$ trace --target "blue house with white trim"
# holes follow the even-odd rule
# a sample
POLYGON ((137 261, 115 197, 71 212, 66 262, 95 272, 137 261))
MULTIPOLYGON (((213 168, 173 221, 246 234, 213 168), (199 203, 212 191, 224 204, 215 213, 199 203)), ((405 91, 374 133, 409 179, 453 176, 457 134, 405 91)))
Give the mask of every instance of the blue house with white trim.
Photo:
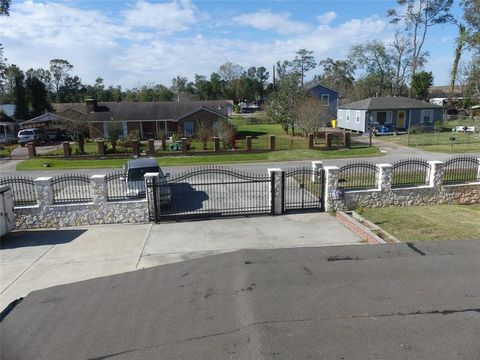
POLYGON ((335 116, 339 100, 339 93, 334 90, 319 84, 314 86, 306 91, 320 101, 324 105, 328 108, 332 115, 335 116))
POLYGON ((364 133, 368 131, 368 124, 375 128, 387 127, 392 131, 402 131, 414 126, 423 126, 426 128, 433 128, 435 121, 442 120, 443 116, 443 107, 426 102, 414 99, 402 97, 374 97, 347 104, 338 107, 337 114, 337 127, 364 133))

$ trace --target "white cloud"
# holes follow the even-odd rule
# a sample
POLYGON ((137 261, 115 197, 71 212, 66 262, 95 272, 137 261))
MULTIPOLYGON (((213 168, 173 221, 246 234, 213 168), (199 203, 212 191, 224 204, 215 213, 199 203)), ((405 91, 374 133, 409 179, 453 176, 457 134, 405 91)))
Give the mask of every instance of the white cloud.
POLYGON ((337 16, 336 12, 330 11, 318 16, 317 15, 317 19, 321 25, 327 25, 331 23, 337 16))
POLYGON ((303 33, 309 31, 312 27, 306 23, 290 20, 290 13, 274 13, 267 10, 263 10, 253 13, 245 13, 232 19, 239 25, 252 27, 259 30, 267 31, 273 31, 280 34, 286 34, 303 33))
POLYGON ((134 27, 145 27, 168 32, 174 32, 187 30, 191 25, 195 24, 197 20, 196 16, 197 8, 188 0, 184 0, 162 3, 150 3, 143 0, 139 0, 132 9, 127 10, 123 12, 127 25, 134 27))

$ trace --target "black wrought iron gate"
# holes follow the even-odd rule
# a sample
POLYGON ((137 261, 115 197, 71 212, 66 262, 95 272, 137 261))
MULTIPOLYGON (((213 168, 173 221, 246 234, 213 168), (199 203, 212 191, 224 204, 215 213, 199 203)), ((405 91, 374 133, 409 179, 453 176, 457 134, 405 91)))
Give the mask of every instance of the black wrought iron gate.
POLYGON ((207 167, 190 170, 163 180, 147 183, 147 196, 149 204, 149 219, 156 222, 166 219, 177 220, 201 217, 213 218, 217 217, 268 214, 272 213, 273 204, 270 200, 272 190, 274 186, 274 177, 268 174, 253 174, 223 167, 207 167))
POLYGON ((284 212, 307 210, 313 210, 324 211, 324 193, 325 179, 324 170, 314 170, 311 168, 302 167, 304 168, 296 168, 285 171, 283 178, 283 196, 284 212))

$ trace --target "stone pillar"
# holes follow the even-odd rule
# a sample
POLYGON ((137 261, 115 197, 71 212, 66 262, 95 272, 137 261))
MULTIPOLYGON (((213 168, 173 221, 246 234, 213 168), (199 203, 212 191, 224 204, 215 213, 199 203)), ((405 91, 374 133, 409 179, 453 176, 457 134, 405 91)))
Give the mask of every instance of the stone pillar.
POLYGON ((270 135, 269 140, 269 149, 270 151, 274 151, 275 149, 275 135, 270 135))
POLYGON ((351 145, 351 133, 345 131, 343 134, 343 143, 344 147, 350 149, 351 145))
POLYGON ((159 184, 160 180, 160 174, 157 172, 153 173, 145 173, 144 176, 146 194, 146 198, 148 201, 148 206, 149 218, 156 220, 155 216, 160 210, 160 204, 155 202, 155 197, 154 193, 158 193, 159 189, 158 187, 153 187, 152 184, 159 184))
POLYGON ((148 142, 148 150, 150 155, 153 156, 155 153, 154 139, 149 139, 148 142))
POLYGON ((271 181, 269 186, 270 193, 270 197, 271 215, 281 215, 284 210, 283 198, 284 198, 283 180, 284 174, 283 170, 279 168, 269 168, 267 170, 271 179, 273 176, 273 185, 271 181))
POLYGON ((37 200, 37 205, 40 207, 48 206, 53 204, 53 188, 51 183, 52 177, 39 177, 34 180, 36 192, 37 200))
POLYGON ((247 151, 251 151, 252 149, 252 136, 246 136, 246 149, 247 151))
POLYGON ((36 152, 35 145, 33 142, 28 142, 26 146, 27 147, 28 157, 30 159, 35 157, 36 156, 36 152))
POLYGON ((220 146, 219 139, 220 141, 219 137, 215 137, 213 138, 214 142, 214 152, 219 152, 220 150, 220 146))
POLYGON ((390 164, 377 164, 377 168, 379 169, 378 174, 377 182, 378 188, 381 192, 388 192, 391 190, 392 180, 392 174, 393 166, 390 164))
POLYGON ((137 140, 132 140, 132 151, 134 156, 138 156, 140 152, 140 150, 139 141, 137 140))
POLYGON ((430 172, 428 182, 430 187, 434 188, 439 192, 441 188, 443 183, 443 179, 445 163, 441 161, 428 161, 428 162, 430 166, 430 172))
POLYGON ((105 156, 105 145, 104 140, 99 140, 97 143, 98 152, 99 156, 105 156))
POLYGON ((99 205, 104 204, 107 202, 107 194, 106 175, 94 175, 90 177, 91 182, 92 196, 93 202, 95 205, 99 205))
POLYGON ((183 153, 187 153, 187 138, 183 137, 182 139, 181 137, 181 143, 182 151, 183 153))
POLYGON ((308 134, 308 147, 309 149, 313 149, 314 147, 314 134, 308 134))
POLYGON ((321 161, 312 161, 312 170, 313 172, 311 180, 314 183, 320 181, 321 172, 323 169, 323 162, 321 161))
POLYGON ((325 145, 326 149, 330 149, 332 145, 332 134, 326 132, 325 135, 325 145))
POLYGON ((66 141, 62 143, 63 149, 64 158, 65 157, 71 157, 71 150, 70 143, 67 141, 66 141))
POLYGON ((325 174, 325 184, 324 191, 325 211, 342 210, 344 202, 343 197, 344 195, 342 191, 339 191, 338 183, 339 175, 339 168, 335 166, 324 166, 325 174))

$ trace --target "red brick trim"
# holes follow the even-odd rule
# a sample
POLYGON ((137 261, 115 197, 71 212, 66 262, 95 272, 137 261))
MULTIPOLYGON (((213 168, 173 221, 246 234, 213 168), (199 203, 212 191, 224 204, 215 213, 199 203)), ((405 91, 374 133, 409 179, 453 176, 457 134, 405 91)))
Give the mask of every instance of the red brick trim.
POLYGON ((375 234, 369 229, 350 216, 344 212, 340 211, 336 211, 336 218, 343 224, 348 228, 364 239, 370 244, 381 244, 386 243, 385 241, 375 234))

